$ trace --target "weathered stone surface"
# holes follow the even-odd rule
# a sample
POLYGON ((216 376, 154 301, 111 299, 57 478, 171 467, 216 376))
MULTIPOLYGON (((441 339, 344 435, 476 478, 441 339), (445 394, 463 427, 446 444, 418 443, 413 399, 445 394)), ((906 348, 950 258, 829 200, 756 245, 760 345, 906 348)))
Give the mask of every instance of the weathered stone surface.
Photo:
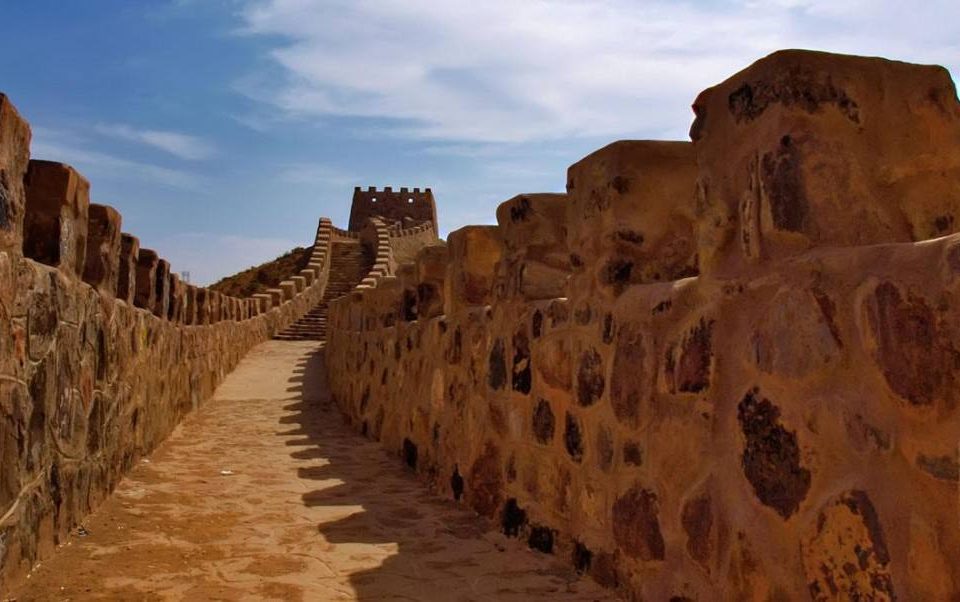
POLYGON ((693 145, 686 142, 619 141, 600 149, 569 168, 566 182, 569 199, 567 219, 569 248, 583 266, 570 285, 586 295, 598 290, 615 297, 632 284, 673 280, 698 274, 694 211, 697 169, 693 145))
POLYGON ((148 249, 140 249, 137 257, 134 302, 137 307, 153 312, 157 303, 156 277, 159 261, 159 257, 155 251, 148 249))
POLYGON ((118 280, 116 292, 116 297, 130 305, 134 305, 136 290, 136 272, 139 259, 139 238, 122 232, 121 237, 120 259, 118 270, 118 280))
POLYGON ((646 353, 642 332, 636 325, 630 324, 621 329, 616 344, 611 376, 610 396, 615 416, 622 421, 633 423, 637 420, 643 400, 651 394, 652 388, 649 375, 645 370, 646 353))
POLYGON ((585 406, 591 405, 598 401, 605 391, 605 372, 602 357, 596 349, 588 349, 580 355, 577 373, 577 399, 580 405, 585 406))
POLYGON ((701 263, 710 269, 731 270, 744 263, 790 256, 816 245, 840 246, 923 240, 957 231, 960 210, 960 106, 950 74, 942 67, 916 65, 880 59, 787 49, 770 55, 701 94, 693 104, 697 117, 691 129, 699 167, 699 251, 701 263))
POLYGON ((90 204, 88 212, 88 236, 83 275, 83 280, 107 295, 114 296, 117 290, 121 255, 121 216, 116 210, 108 206, 96 204, 90 204))
POLYGON ((24 181, 26 196, 26 210, 24 220, 24 255, 39 262, 61 269, 64 273, 79 277, 83 274, 86 255, 89 197, 89 183, 70 166, 55 162, 31 160, 24 181))
POLYGON ((386 278, 379 294, 353 294, 330 305, 331 332, 325 354, 332 393, 350 420, 395 451, 408 438, 431 462, 418 461, 418 474, 442 490, 461 491, 464 501, 538 547, 547 548, 629 599, 749 600, 870 599, 950 600, 960 594, 960 531, 949 528, 960 514, 957 390, 960 280, 960 234, 915 233, 921 213, 947 215, 955 201, 938 195, 950 186, 928 184, 952 173, 958 140, 950 138, 952 97, 939 118, 930 109, 941 88, 918 76, 908 92, 877 76, 872 58, 854 69, 840 56, 838 76, 827 59, 808 77, 785 62, 760 74, 756 81, 794 82, 755 102, 746 94, 712 96, 695 129, 695 146, 628 142, 605 149, 573 166, 569 195, 544 201, 549 213, 566 202, 567 218, 538 214, 537 195, 521 195, 500 206, 499 229, 481 234, 495 251, 483 255, 483 294, 464 302, 464 274, 473 269, 462 234, 430 267, 448 290, 446 309, 424 314, 422 300, 438 298, 435 283, 417 290, 418 318, 385 325, 384 309, 403 314, 409 269, 395 266, 400 288, 386 278), (567 263, 572 274, 561 297, 541 300, 517 284, 528 262, 549 266, 547 258, 567 263), (699 153, 700 194, 690 195, 692 153, 699 153), (758 217, 748 229, 740 229, 741 210, 758 217), (451 278, 460 279, 459 298, 450 304, 451 278), (793 190, 804 190, 806 205, 789 200, 793 190), (929 137, 937 157, 920 148, 929 137), (862 121, 849 130, 852 113, 862 121), (732 211, 714 211, 721 201, 732 211))
POLYGON ((169 311, 170 295, 170 266, 169 262, 163 259, 158 259, 155 272, 155 303, 152 310, 155 315, 161 318, 166 318, 169 311))
POLYGON ((918 296, 903 292, 892 282, 884 282, 877 285, 867 305, 867 316, 874 341, 874 356, 890 388, 899 396, 914 406, 944 405, 950 408, 956 407, 958 397, 957 376, 960 371, 960 351, 954 343, 956 333, 945 330, 942 319, 928 301, 918 296))
POLYGON ((451 315, 467 307, 487 305, 492 301, 496 266, 502 256, 502 242, 497 228, 490 226, 469 226, 451 233, 448 239, 448 254, 447 273, 444 283, 445 289, 445 314, 451 315))
POLYGON ((852 490, 841 495, 821 509, 814 524, 809 527, 802 544, 804 564, 811 598, 815 600, 854 599, 897 600, 892 575, 891 560, 880 519, 867 494, 858 490, 852 490))
MULTIPOLYGON (((7 251, 0 252, 0 511, 0 590, 5 592, 37 562, 45 560, 141 457, 155 448, 185 414, 205 399, 248 349, 290 323, 318 302, 324 291, 322 286, 310 286, 283 306, 249 319, 216 322, 206 289, 185 288, 152 251, 138 252, 137 239, 119 233, 119 216, 106 207, 100 217, 96 205, 90 215, 91 231, 90 262, 80 261, 79 267, 92 266, 84 277, 94 288, 77 278, 77 262, 51 267, 7 251), (135 295, 152 311, 142 311, 125 302, 135 295), (159 292, 166 305, 153 303, 159 292), (186 327, 181 322, 207 324, 186 327)), ((237 299, 218 304, 219 315, 242 317, 237 299)), ((70 170, 54 163, 51 169, 73 185, 80 185, 70 170)), ((62 229, 54 232, 56 241, 65 240, 62 229)))
POLYGON ((659 507, 657 496, 650 491, 639 486, 635 486, 618 498, 613 507, 613 529, 614 539, 627 555, 647 561, 663 560, 665 556, 665 545, 659 522, 659 507))
POLYGON ((25 200, 23 180, 28 167, 31 134, 29 126, 5 95, 0 94, 0 252, 21 253, 25 200))
POLYGON ((540 399, 537 404, 534 410, 532 421, 533 432, 536 440, 540 443, 545 444, 549 444, 552 440, 554 436, 556 419, 548 401, 540 399))
POLYGON ((502 471, 502 461, 499 449, 492 442, 488 442, 481 453, 472 466, 467 482, 469 499, 477 512, 484 516, 493 517, 499 508, 502 497, 503 478, 502 471))
POLYGON ((806 496, 810 486, 811 474, 800 462, 800 451, 795 432, 787 431, 780 422, 780 410, 766 398, 761 398, 757 390, 746 394, 738 406, 738 419, 745 441, 742 461, 744 473, 762 503, 774 509, 785 519, 792 515, 806 496))
POLYGON ((503 239, 503 258, 498 267, 498 277, 502 282, 501 296, 517 296, 528 300, 549 299, 564 296, 570 271, 569 253, 566 244, 566 228, 567 196, 560 194, 523 194, 504 202, 497 208, 497 219, 503 239))
POLYGON ((670 350, 665 371, 671 392, 676 393, 700 393, 709 387, 713 356, 711 343, 713 322, 702 318, 684 334, 682 339, 670 350))

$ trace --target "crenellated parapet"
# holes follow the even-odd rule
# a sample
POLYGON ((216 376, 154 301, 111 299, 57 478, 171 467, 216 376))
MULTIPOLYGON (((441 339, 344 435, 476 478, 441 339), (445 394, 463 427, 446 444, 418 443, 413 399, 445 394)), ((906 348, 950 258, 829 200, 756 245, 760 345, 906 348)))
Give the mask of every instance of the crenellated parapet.
POLYGON ((945 69, 876 59, 787 50, 767 57, 698 96, 690 142, 619 141, 598 150, 568 168, 566 194, 522 194, 507 200, 497 210, 497 226, 468 226, 451 233, 445 245, 424 246, 369 287, 332 303, 326 360, 332 394, 356 428, 402 458, 437 490, 489 517, 505 534, 560 558, 632 600, 797 599, 949 600, 960 595, 960 451, 960 222, 960 101, 945 69))
POLYGON ((182 282, 158 252, 142 248, 136 236, 122 232, 122 216, 113 207, 92 203, 90 183, 68 164, 29 159, 30 128, 5 96, 0 95, 0 592, 67 540, 68 533, 114 488, 123 474, 162 440, 186 413, 204 401, 248 349, 294 322, 323 297, 328 278, 330 246, 334 228, 328 219, 320 219, 308 267, 281 284, 284 295, 239 299, 182 282))
POLYGON ((349 221, 349 231, 360 231, 369 218, 379 217, 388 225, 398 224, 402 228, 409 228, 425 222, 431 223, 437 232, 438 228, 435 200, 431 189, 409 188, 403 187, 398 190, 388 187, 381 189, 370 187, 365 190, 357 186, 354 190, 349 221))

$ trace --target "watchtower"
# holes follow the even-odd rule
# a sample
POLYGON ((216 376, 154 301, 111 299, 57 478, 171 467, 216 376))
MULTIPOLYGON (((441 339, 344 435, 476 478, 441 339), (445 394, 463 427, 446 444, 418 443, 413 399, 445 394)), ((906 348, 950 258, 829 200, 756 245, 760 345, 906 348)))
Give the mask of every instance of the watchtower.
POLYGON ((392 222, 403 222, 405 217, 417 223, 430 221, 434 227, 434 232, 438 231, 436 208, 433 194, 430 188, 420 189, 403 187, 396 191, 389 187, 379 190, 373 186, 364 190, 355 186, 349 222, 349 230, 356 231, 360 229, 368 217, 381 217, 392 222))

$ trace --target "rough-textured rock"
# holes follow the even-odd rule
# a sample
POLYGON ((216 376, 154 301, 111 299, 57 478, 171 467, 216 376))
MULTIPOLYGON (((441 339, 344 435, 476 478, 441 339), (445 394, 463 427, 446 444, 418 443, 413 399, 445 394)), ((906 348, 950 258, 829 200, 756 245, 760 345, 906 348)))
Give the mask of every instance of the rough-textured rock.
POLYGON ((570 271, 570 261, 565 238, 567 196, 560 194, 523 194, 502 203, 497 210, 497 219, 503 238, 503 257, 498 267, 498 278, 501 284, 500 295, 515 296, 530 300, 556 298, 564 295, 570 271))
POLYGON ((70 166, 55 162, 31 160, 24 181, 26 193, 26 210, 24 220, 24 255, 39 262, 58 268, 70 274, 82 277, 86 255, 90 183, 70 166))
POLYGON ((29 130, 5 97, 0 94, 0 592, 25 575, 35 563, 49 556, 141 457, 154 449, 186 413, 204 401, 249 348, 297 319, 323 297, 327 272, 288 302, 252 316, 240 310, 241 302, 232 298, 212 311, 207 290, 184 286, 150 250, 139 251, 137 238, 120 233, 120 216, 109 207, 88 204, 88 185, 82 176, 64 164, 33 161, 27 174, 29 130))
POLYGON ((141 248, 137 257, 134 302, 137 307, 154 313, 157 303, 157 270, 160 259, 155 251, 141 248))
POLYGON ((956 231, 960 226, 960 104, 947 69, 879 59, 794 50, 773 53, 701 94, 694 103, 696 119, 691 129, 699 166, 699 250, 701 263, 708 269, 732 270, 744 263, 793 255, 816 245, 840 246, 924 240, 956 231))
MULTIPOLYGON (((404 289, 383 278, 382 296, 354 295, 331 304, 327 359, 333 396, 358 427, 366 422, 387 449, 399 450, 404 439, 436 452, 418 474, 445 490, 459 474, 463 499, 510 533, 553 553, 631 600, 736 600, 873 599, 952 600, 960 594, 960 530, 953 528, 960 513, 960 409, 956 393, 960 375, 960 234, 950 234, 958 154, 952 88, 936 68, 793 52, 777 55, 701 96, 693 144, 624 142, 602 149, 570 167, 568 195, 519 195, 498 208, 498 227, 453 235, 447 251, 419 255, 422 283, 446 282, 446 307, 383 327, 384 307, 402 314, 404 289), (562 270, 536 290, 557 297, 547 300, 520 285, 527 263, 562 270), (742 210, 760 217, 744 232, 739 225, 742 210)), ((436 284, 429 284, 416 300, 435 299, 436 284)))
POLYGON ((111 296, 117 292, 121 254, 121 215, 111 207, 93 203, 88 208, 88 236, 83 276, 83 280, 98 289, 104 294, 111 296))
POLYGON ((451 233, 448 239, 448 261, 445 282, 445 314, 451 315, 466 307, 488 305, 492 301, 496 266, 502 256, 502 242, 497 228, 490 226, 469 226, 451 233))
POLYGON ((843 494, 826 505, 818 514, 815 524, 810 527, 802 543, 804 564, 811 598, 815 600, 856 599, 869 600, 897 600, 891 570, 891 557, 877 512, 866 493, 857 489, 843 494))
MULTIPOLYGON (((703 94, 696 104, 695 143, 621 142, 600 150, 570 168, 568 195, 519 195, 500 206, 497 226, 460 229, 445 247, 409 214, 386 225, 368 205, 361 233, 327 229, 315 258, 330 257, 332 240, 365 247, 373 266, 362 286, 329 306, 326 358, 332 395, 350 421, 432 484, 538 550, 552 553, 631 600, 956 599, 960 592, 960 516, 957 383, 960 372, 960 234, 953 234, 957 217, 957 101, 941 69, 791 51, 774 55, 703 94)), ((253 300, 240 300, 182 283, 128 234, 113 242, 119 222, 102 230, 92 205, 86 253, 77 253, 81 177, 60 166, 69 186, 57 188, 42 238, 22 237, 29 130, 5 99, 0 97, 0 574, 4 584, 46 556, 139 458, 157 445, 187 411, 200 403, 245 351, 319 302, 327 276, 323 259, 253 300), (59 269, 21 255, 26 248, 56 249, 59 269), (118 252, 115 299, 108 274, 118 252)))
POLYGON ((118 282, 115 296, 129 305, 134 305, 136 290, 136 272, 140 250, 138 238, 126 233, 121 233, 121 243, 118 272, 118 282))
POLYGON ((615 297, 632 284, 673 280, 698 274, 694 212, 697 170, 693 145, 687 142, 619 141, 598 150, 570 167, 567 175, 568 207, 568 246, 583 266, 571 285, 580 293, 591 294, 596 290, 615 297))
POLYGON ((25 198, 23 179, 28 167, 31 132, 29 126, 6 96, 0 93, 0 252, 19 254, 22 248, 22 240, 25 198))

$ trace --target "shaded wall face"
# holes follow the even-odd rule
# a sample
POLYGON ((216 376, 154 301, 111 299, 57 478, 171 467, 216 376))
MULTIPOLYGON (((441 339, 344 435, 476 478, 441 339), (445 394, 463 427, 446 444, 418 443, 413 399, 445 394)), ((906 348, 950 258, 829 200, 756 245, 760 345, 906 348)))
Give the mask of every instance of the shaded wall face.
POLYGON ((60 163, 34 160, 30 162, 25 178, 26 206, 24 221, 24 255, 39 262, 60 268, 74 275, 82 275, 86 254, 89 201, 89 183, 71 167, 60 163))
POLYGON ((29 125, 20 116, 16 109, 5 95, 0 94, 0 252, 10 252, 18 254, 22 246, 22 233, 25 208, 25 198, 23 186, 23 175, 27 169, 29 158, 29 146, 31 135, 29 125))
POLYGON ((395 191, 391 189, 377 190, 364 190, 356 189, 353 195, 348 230, 356 232, 361 230, 370 217, 382 217, 388 224, 399 223, 405 228, 427 221, 433 223, 435 233, 438 229, 434 198, 431 190, 419 191, 404 190, 395 191))

